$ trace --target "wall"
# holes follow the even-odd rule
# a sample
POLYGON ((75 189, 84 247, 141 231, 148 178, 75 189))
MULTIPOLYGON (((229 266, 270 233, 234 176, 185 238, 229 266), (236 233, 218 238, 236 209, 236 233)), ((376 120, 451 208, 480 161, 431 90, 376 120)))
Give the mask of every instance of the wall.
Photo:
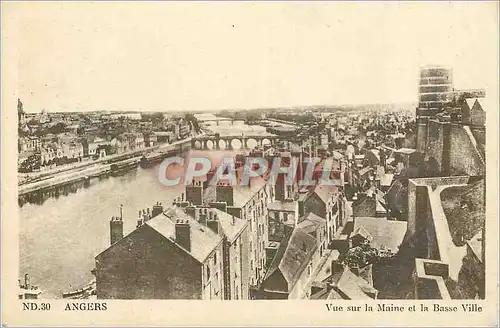
POLYGON ((203 299, 206 300, 212 299, 221 300, 224 298, 224 294, 223 265, 223 243, 220 243, 205 260, 202 266, 203 288, 203 299), (208 273, 208 269, 210 270, 208 273))
POLYGON ((160 235, 147 225, 144 225, 96 257, 97 298, 102 299, 202 299, 201 267, 197 261, 160 235))
POLYGON ((469 127, 456 124, 451 124, 451 131, 450 158, 450 175, 468 175, 470 176, 485 175, 485 164, 484 160, 481 156, 477 143, 469 127))
POLYGON ((443 162, 443 157, 444 135, 444 131, 443 127, 444 123, 439 122, 432 120, 428 121, 427 138, 425 151, 426 157, 429 158, 433 157, 438 162, 440 171, 444 171, 443 162))
POLYGON ((485 174, 484 147, 484 132, 480 128, 474 127, 472 131, 470 127, 465 125, 442 122, 435 120, 429 120, 426 128, 420 125, 418 133, 419 143, 418 147, 421 147, 423 131, 427 130, 425 151, 426 159, 433 158, 438 162, 439 169, 443 175, 467 175, 476 176, 485 174))

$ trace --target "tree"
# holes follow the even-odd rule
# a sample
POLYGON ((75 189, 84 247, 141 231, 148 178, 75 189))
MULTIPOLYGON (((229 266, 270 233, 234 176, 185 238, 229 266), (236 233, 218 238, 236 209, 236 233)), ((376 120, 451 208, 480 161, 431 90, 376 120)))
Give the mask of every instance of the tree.
POLYGON ((24 173, 32 172, 35 170, 39 169, 41 165, 41 157, 37 155, 34 154, 27 157, 21 164, 19 168, 19 172, 24 173))
POLYGON ((378 260, 378 250, 372 247, 368 241, 365 242, 358 246, 349 249, 345 256, 344 261, 350 268, 361 268, 374 263, 378 260))

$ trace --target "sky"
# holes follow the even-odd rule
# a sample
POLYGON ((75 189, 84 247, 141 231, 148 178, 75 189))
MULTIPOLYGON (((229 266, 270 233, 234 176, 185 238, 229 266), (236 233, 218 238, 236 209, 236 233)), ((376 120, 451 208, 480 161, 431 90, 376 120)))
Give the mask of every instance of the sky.
POLYGON ((172 3, 149 2, 57 3, 10 3, 2 5, 3 14, 8 18, 8 37, 2 42, 16 46, 13 64, 18 66, 16 79, 18 95, 27 111, 137 110, 152 111, 237 109, 265 107, 410 102, 417 102, 418 67, 430 64, 441 64, 453 68, 455 87, 497 89, 498 55, 498 20, 496 3, 456 2, 432 3, 371 2, 362 3, 318 2, 270 3, 254 2, 172 3))

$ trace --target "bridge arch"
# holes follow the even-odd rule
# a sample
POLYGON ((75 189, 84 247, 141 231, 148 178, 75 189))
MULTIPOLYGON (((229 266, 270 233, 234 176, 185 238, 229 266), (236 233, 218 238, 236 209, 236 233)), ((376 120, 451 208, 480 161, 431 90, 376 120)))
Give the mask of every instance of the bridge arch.
POLYGON ((224 150, 228 148, 228 141, 224 140, 225 139, 220 139, 218 142, 219 149, 224 150))
POLYGON ((237 138, 235 138, 230 141, 230 145, 232 149, 238 150, 243 148, 243 145, 241 140, 237 138))
POLYGON ((206 145, 206 149, 211 150, 215 149, 215 142, 211 140, 207 140, 206 145))
POLYGON ((246 148, 251 149, 253 149, 257 147, 258 143, 258 141, 256 139, 252 138, 248 138, 246 142, 246 148))

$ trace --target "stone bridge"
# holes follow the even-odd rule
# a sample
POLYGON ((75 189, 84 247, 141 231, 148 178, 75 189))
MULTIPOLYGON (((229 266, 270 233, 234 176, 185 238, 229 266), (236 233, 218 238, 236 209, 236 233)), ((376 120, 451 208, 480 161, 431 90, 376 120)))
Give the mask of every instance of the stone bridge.
POLYGON ((245 133, 225 135, 221 135, 218 133, 205 135, 202 136, 192 137, 191 144, 192 149, 201 150, 218 150, 225 149, 229 150, 234 149, 251 149, 255 147, 267 144, 270 145, 275 145, 279 140, 279 136, 269 133, 261 133, 257 134, 245 133), (252 148, 252 143, 254 144, 252 148))

